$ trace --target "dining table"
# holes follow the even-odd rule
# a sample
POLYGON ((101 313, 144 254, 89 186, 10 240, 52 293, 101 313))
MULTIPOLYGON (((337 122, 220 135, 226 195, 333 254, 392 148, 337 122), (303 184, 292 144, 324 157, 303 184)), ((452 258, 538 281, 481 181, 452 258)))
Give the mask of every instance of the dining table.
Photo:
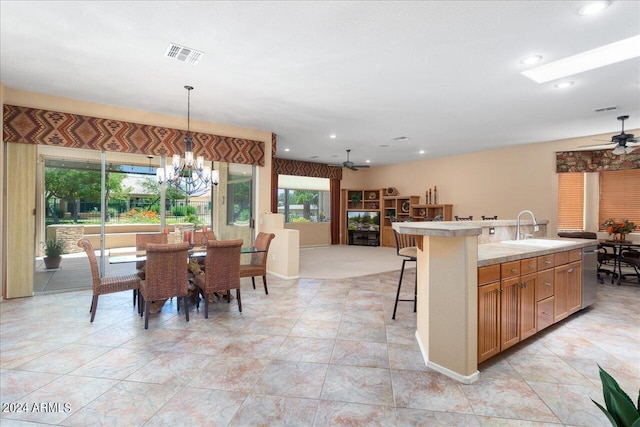
MULTIPOLYGON (((146 261, 146 251, 126 248, 112 250, 109 253, 109 264, 121 264, 138 262, 142 262, 146 261)), ((185 262, 185 268, 189 269, 191 277, 195 274, 201 274, 198 264, 193 265, 190 261, 195 260, 202 261, 206 256, 207 251, 205 246, 194 246, 188 250, 188 258, 185 262)), ((167 300, 151 301, 150 313, 159 313, 167 300)), ((266 252, 266 249, 258 248, 254 246, 241 247, 241 254, 250 254, 266 252)), ((199 297, 196 287, 189 279, 189 293, 188 297, 193 299, 196 304, 199 297)), ((231 298, 230 292, 227 296, 229 302, 231 298)), ((213 296, 219 299, 220 296, 213 294, 213 296)))
POLYGON ((601 247, 606 248, 611 248, 613 257, 614 265, 613 267, 611 283, 613 284, 617 280, 617 284, 620 285, 623 276, 622 271, 622 264, 620 260, 622 253, 626 250, 640 250, 640 242, 635 242, 623 240, 616 240, 600 239, 598 242, 601 247))

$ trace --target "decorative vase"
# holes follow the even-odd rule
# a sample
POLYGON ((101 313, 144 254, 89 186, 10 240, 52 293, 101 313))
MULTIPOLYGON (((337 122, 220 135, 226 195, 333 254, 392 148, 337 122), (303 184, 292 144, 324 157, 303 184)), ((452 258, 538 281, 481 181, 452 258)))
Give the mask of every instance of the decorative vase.
POLYGON ((44 257, 43 260, 45 264, 46 269, 50 270, 53 269, 58 269, 60 265, 62 258, 63 257, 44 257))

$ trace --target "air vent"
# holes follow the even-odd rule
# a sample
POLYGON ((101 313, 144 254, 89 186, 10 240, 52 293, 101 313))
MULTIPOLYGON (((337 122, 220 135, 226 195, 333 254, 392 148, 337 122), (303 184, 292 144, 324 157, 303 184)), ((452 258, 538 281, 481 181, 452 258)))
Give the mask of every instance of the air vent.
POLYGON ((399 142, 402 142, 407 141, 411 138, 404 136, 400 136, 392 138, 392 140, 399 142))
POLYGON ((198 64, 204 53, 190 48, 171 43, 168 48, 166 52, 166 56, 177 60, 183 62, 190 63, 194 65, 198 64))
POLYGON ((316 155, 309 157, 312 159, 316 159, 320 157, 316 155))
POLYGON ((603 112, 617 110, 618 107, 616 106, 607 106, 609 107, 605 107, 599 108, 594 110, 594 112, 598 113, 603 112))

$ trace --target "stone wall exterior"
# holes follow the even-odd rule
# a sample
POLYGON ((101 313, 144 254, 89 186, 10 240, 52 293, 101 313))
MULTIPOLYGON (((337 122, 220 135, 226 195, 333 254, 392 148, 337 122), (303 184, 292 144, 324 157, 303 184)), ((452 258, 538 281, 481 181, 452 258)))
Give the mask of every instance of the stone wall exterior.
POLYGON ((59 240, 64 241, 64 254, 78 253, 83 251, 82 247, 77 246, 77 242, 84 236, 84 225, 51 225, 47 226, 46 235, 47 239, 55 237, 59 240))

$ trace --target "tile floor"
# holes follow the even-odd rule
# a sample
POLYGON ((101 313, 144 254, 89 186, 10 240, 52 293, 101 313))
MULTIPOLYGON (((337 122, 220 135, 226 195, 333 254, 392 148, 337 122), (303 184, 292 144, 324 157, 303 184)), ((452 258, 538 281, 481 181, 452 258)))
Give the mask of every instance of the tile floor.
POLYGON ((397 320, 391 320, 398 271, 340 280, 283 280, 269 276, 269 296, 260 288, 253 290, 248 279, 243 279, 243 313, 238 313, 236 302, 212 304, 209 320, 192 308, 189 324, 176 310, 175 300, 151 317, 148 331, 131 305, 131 292, 101 296, 95 322, 89 323, 90 291, 48 294, 0 303, 0 423, 3 427, 41 425, 90 426, 168 425, 271 426, 419 426, 607 426, 607 421, 590 399, 602 400, 597 363, 609 371, 634 400, 640 386, 640 285, 600 285, 597 304, 481 365, 480 380, 472 385, 462 385, 425 367, 414 336, 416 318, 410 303, 400 303, 397 320))

